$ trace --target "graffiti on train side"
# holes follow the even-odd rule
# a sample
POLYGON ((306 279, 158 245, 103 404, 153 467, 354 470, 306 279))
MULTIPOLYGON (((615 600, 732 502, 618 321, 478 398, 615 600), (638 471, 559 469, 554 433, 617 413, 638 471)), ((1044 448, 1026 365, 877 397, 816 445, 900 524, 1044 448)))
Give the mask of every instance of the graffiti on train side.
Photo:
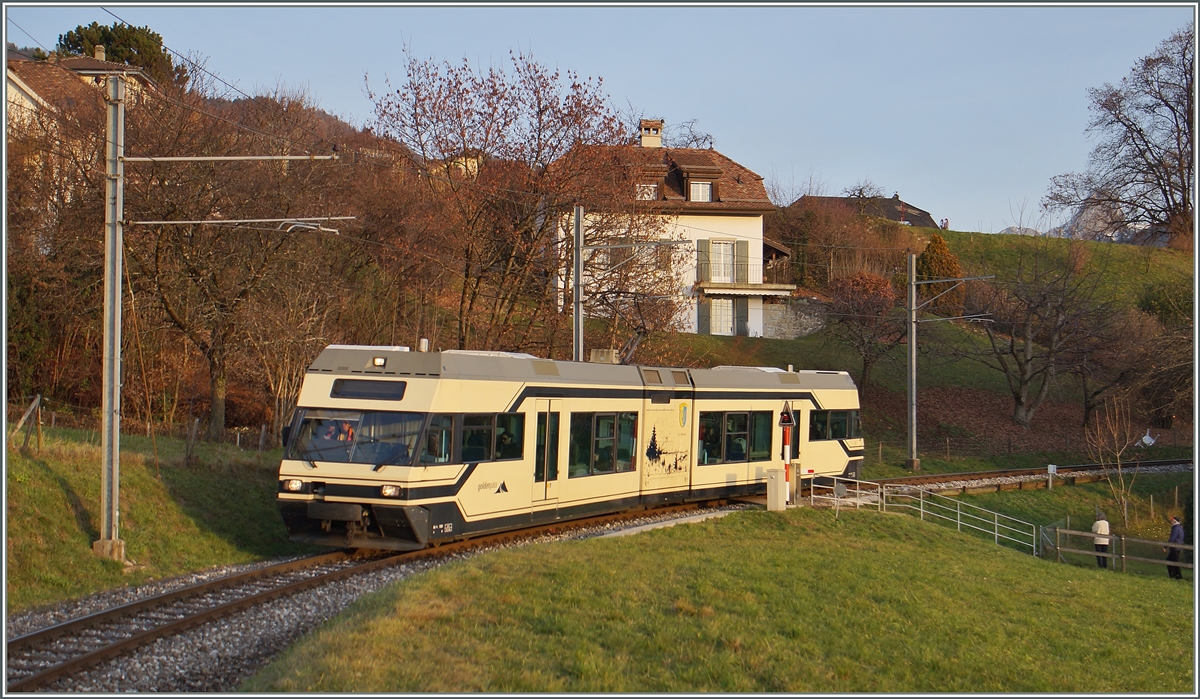
POLYGON ((687 453, 680 451, 668 451, 669 445, 665 439, 660 445, 657 435, 657 430, 653 429, 650 441, 645 453, 648 460, 647 471, 652 474, 667 474, 681 472, 687 469, 686 459, 687 453))

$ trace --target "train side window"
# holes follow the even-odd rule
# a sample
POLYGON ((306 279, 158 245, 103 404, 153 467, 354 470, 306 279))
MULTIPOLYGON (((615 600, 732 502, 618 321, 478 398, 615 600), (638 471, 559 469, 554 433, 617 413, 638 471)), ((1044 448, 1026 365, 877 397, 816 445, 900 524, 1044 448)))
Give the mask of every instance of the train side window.
POLYGON ((525 418, 524 414, 516 413, 512 414, 500 414, 496 416, 496 458, 500 460, 511 459, 519 459, 523 457, 523 450, 524 424, 525 418))
POLYGON ((829 419, 829 439, 846 439, 848 436, 848 411, 831 411, 829 419))
POLYGON ((616 415, 612 413, 597 414, 595 420, 595 431, 594 448, 592 457, 593 473, 613 473, 615 468, 615 453, 616 415))
POLYGON ((820 441, 828 439, 828 427, 829 411, 812 411, 810 414, 810 432, 809 441, 820 441))
POLYGON ((729 462, 742 462, 747 460, 748 452, 748 413, 725 413, 725 438, 724 442, 725 448, 725 460, 729 462))
POLYGON ((769 460, 771 451, 773 426, 773 413, 769 411, 757 411, 750 414, 750 461, 762 461, 769 460))
POLYGON ((628 472, 635 471, 637 454, 636 446, 637 430, 637 414, 630 412, 618 414, 616 472, 628 472))
POLYGON ((492 445, 494 444, 495 416, 489 414, 485 415, 465 415, 463 419, 462 442, 462 460, 468 463, 492 460, 492 445))
POLYGON ((810 416, 810 441, 852 439, 861 437, 859 410, 835 410, 833 411, 811 411, 810 416))
POLYGON ((722 456, 722 426, 723 414, 715 412, 701 412, 698 425, 699 435, 698 463, 703 464, 718 464, 723 463, 722 456))
POLYGON ((452 452, 455 416, 446 414, 436 414, 431 416, 420 458, 421 464, 435 464, 450 463, 452 459, 452 452))
POLYGON ((568 464, 568 478, 590 475, 591 471, 591 454, 594 413, 571 413, 570 424, 568 464))

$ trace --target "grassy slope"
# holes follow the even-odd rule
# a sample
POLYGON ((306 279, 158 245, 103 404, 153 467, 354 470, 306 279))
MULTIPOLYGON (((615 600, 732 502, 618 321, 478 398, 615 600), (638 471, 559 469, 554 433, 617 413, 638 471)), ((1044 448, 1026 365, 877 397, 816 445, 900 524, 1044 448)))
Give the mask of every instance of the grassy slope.
POLYGON ((799 509, 781 513, 754 511, 629 537, 533 546, 487 554, 433 570, 368 597, 297 644, 243 687, 249 691, 390 692, 442 691, 665 692, 968 692, 1186 692, 1193 687, 1192 586, 1050 563, 899 514, 799 509))
POLYGON ((200 465, 181 468, 183 445, 177 440, 158 439, 162 478, 157 476, 152 446, 148 439, 126 435, 122 438, 120 535, 133 566, 94 557, 90 550, 100 526, 100 450, 93 435, 88 445, 86 431, 47 430, 44 450, 19 453, 10 448, 7 454, 7 539, 6 557, 7 611, 12 612, 115 587, 180 574, 217 565, 249 561, 306 550, 290 543, 274 503, 278 451, 259 458, 228 445, 199 447, 200 465))

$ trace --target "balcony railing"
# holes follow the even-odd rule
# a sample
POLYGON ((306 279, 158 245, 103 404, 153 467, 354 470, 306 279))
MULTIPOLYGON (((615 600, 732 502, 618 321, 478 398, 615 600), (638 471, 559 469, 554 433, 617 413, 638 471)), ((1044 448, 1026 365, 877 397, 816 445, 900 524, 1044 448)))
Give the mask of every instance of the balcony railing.
POLYGON ((702 282, 737 284, 761 284, 763 280, 763 266, 743 263, 703 262, 697 262, 697 281, 702 282))

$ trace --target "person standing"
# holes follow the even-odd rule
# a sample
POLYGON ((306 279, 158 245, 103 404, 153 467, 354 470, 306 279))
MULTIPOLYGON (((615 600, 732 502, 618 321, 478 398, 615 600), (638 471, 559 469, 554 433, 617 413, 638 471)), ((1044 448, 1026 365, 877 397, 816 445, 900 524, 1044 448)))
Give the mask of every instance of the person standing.
MULTIPOLYGON (((1168 540, 1168 544, 1183 544, 1185 539, 1184 529, 1178 517, 1173 516, 1169 518, 1171 523, 1171 532, 1168 540)), ((1167 560, 1171 562, 1179 562, 1181 549, 1173 546, 1163 547, 1167 554, 1167 560)), ((1167 571, 1170 578, 1175 579, 1182 579, 1181 567, 1168 565, 1167 571)))
MULTIPOLYGON (((1091 528, 1092 532, 1097 535, 1094 539, 1094 548, 1098 554, 1107 554, 1109 546, 1110 539, 1106 536, 1110 534, 1110 528, 1106 516, 1103 512, 1097 512, 1095 521, 1091 528)), ((1101 555, 1096 556, 1098 567, 1103 569, 1107 569, 1107 556, 1101 555)))

